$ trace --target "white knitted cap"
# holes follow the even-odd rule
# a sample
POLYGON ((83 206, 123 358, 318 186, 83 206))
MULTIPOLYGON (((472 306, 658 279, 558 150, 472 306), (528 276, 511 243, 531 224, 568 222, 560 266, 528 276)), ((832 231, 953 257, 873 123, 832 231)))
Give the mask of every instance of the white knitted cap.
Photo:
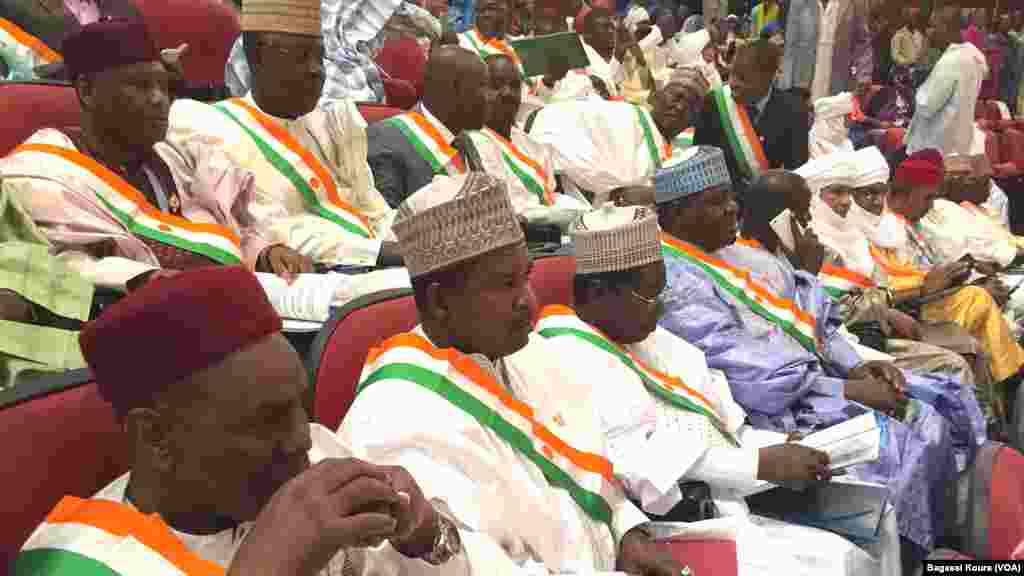
POLYGON ((609 201, 599 209, 584 214, 572 227, 570 232, 575 249, 576 267, 577 274, 588 274, 627 270, 662 260, 657 217, 654 211, 645 207, 618 207, 609 201))
POLYGON ((859 188, 888 182, 890 178, 890 167, 888 162, 877 147, 872 146, 856 151, 853 155, 853 161, 856 168, 856 173, 854 179, 854 187, 859 188))
POLYGON ((436 175, 432 182, 410 196, 399 206, 392 229, 399 242, 399 248, 411 277, 416 277, 451 266, 503 247, 525 241, 521 226, 510 202, 504 182, 481 172, 470 172, 453 177, 436 175))
POLYGON ((793 171, 805 179, 812 193, 816 195, 825 188, 836 185, 855 186, 856 165, 851 152, 843 151, 816 158, 793 171))

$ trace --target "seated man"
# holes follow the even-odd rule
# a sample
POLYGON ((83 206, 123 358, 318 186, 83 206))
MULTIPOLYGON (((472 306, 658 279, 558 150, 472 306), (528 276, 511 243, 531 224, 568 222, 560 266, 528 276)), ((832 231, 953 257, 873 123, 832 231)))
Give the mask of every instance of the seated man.
POLYGON ((775 89, 773 83, 779 68, 781 55, 778 47, 766 40, 758 40, 737 49, 728 87, 715 88, 710 98, 711 102, 695 120, 695 144, 721 148, 725 153, 729 172, 735 182, 741 201, 745 187, 760 173, 771 168, 784 168, 792 170, 806 163, 809 157, 809 138, 803 105, 795 95, 775 89))
POLYGON ((475 27, 457 35, 459 46, 475 53, 483 60, 491 55, 504 54, 512 60, 521 77, 523 76, 522 64, 514 50, 506 41, 506 35, 508 28, 511 9, 509 0, 481 0, 476 6, 475 27))
POLYGON ((622 102, 568 102, 551 105, 539 110, 527 124, 526 130, 534 140, 554 150, 556 171, 566 176, 576 186, 593 195, 593 203, 598 206, 609 200, 615 200, 630 188, 642 187, 647 189, 647 195, 631 202, 637 204, 651 204, 650 185, 656 170, 672 155, 671 142, 691 125, 692 120, 700 111, 700 105, 708 86, 699 73, 685 68, 672 76, 663 88, 652 93, 649 113, 645 108, 622 102))
POLYGON ((929 298, 921 305, 921 317, 926 320, 952 321, 969 330, 982 346, 989 358, 993 378, 996 382, 994 403, 997 416, 1009 419, 1008 409, 1012 403, 1006 400, 1005 395, 1012 393, 1024 363, 1024 351, 1014 338, 995 298, 1006 298, 1005 288, 995 284, 960 286, 970 275, 974 267, 972 263, 963 259, 944 263, 921 230, 921 222, 931 210, 943 180, 944 172, 942 156, 934 150, 923 150, 912 155, 898 167, 887 200, 888 207, 903 222, 902 239, 894 250, 878 249, 880 265, 893 277, 893 288, 916 290, 918 299, 944 291, 945 297, 939 299, 929 298))
POLYGON ((269 240, 287 245, 321 265, 370 267, 401 265, 393 242, 386 242, 393 213, 375 186, 366 158, 365 122, 352 100, 337 100, 317 109, 324 82, 320 12, 321 0, 303 0, 280 5, 258 1, 244 4, 242 18, 244 45, 251 74, 251 91, 244 97, 209 105, 191 100, 178 100, 171 109, 168 140, 182 147, 193 141, 214 142, 232 161, 255 174, 255 193, 251 206, 252 215, 264 226, 269 240))
POLYGON ((465 170, 462 161, 451 144, 457 134, 465 130, 478 130, 483 127, 486 112, 483 92, 487 71, 486 66, 475 53, 455 46, 445 45, 436 47, 430 52, 425 73, 423 99, 414 110, 371 125, 367 128, 368 147, 367 158, 377 188, 391 207, 395 208, 414 192, 431 182, 433 176, 443 174, 457 174, 465 170))
POLYGON ((376 462, 403 465, 418 479, 427 497, 443 499, 456 519, 501 543, 515 563, 533 570, 590 574, 618 569, 632 574, 678 575, 679 567, 662 557, 641 525, 647 520, 623 495, 612 478, 612 467, 604 455, 604 440, 589 405, 551 388, 550 383, 569 376, 541 344, 528 345, 532 329, 528 292, 529 261, 522 231, 501 181, 478 171, 453 178, 440 177, 402 204, 394 228, 413 282, 421 325, 409 332, 394 336, 370 352, 356 398, 338 433, 376 462))
POLYGON ((252 270, 282 274, 312 271, 312 262, 286 246, 267 242, 249 211, 254 178, 206 144, 197 141, 182 147, 163 142, 168 126, 168 71, 140 20, 101 20, 86 26, 64 41, 65 61, 82 107, 82 131, 65 133, 55 129, 42 129, 0 162, 4 189, 15 197, 53 245, 61 261, 96 285, 122 290, 139 286, 161 269, 179 270, 216 264, 244 264, 252 270))
POLYGON ((701 350, 656 325, 661 311, 659 299, 665 288, 665 271, 654 211, 644 207, 617 208, 609 205, 587 214, 572 229, 577 269, 573 283, 577 315, 564 305, 542 309, 536 331, 548 340, 549 354, 566 359, 585 373, 589 389, 579 393, 580 398, 592 397, 609 444, 610 457, 629 494, 649 513, 664 515, 684 499, 681 484, 708 483, 718 515, 743 518, 737 550, 742 573, 787 574, 811 571, 816 574, 895 573, 899 568, 895 515, 888 514, 880 542, 881 562, 835 534, 750 515, 743 497, 766 487, 766 483, 811 482, 827 479, 829 472, 827 454, 786 440, 786 434, 754 429, 744 423, 747 414, 734 400, 723 373, 708 368, 701 350), (798 545, 802 553, 790 553, 798 545))
POLYGON ((522 80, 512 60, 504 54, 486 56, 488 68, 488 84, 485 90, 487 101, 487 123, 483 130, 468 132, 471 151, 464 150, 464 155, 476 154, 477 158, 466 160, 471 164, 476 159, 480 160, 482 170, 505 181, 514 210, 531 224, 556 225, 565 231, 578 215, 591 209, 585 198, 571 196, 557 192, 553 158, 547 147, 542 146, 514 124, 520 107, 522 80))
MULTIPOLYGON (((699 146, 657 174, 657 206, 668 279, 661 327, 702 349, 710 367, 724 371, 735 399, 746 411, 752 426, 788 433, 809 433, 871 410, 900 418, 886 420, 889 441, 878 462, 851 469, 857 478, 884 483, 892 489, 899 530, 904 544, 901 556, 905 565, 914 566, 935 546, 935 537, 943 533, 946 490, 956 476, 949 426, 939 413, 926 403, 912 402, 908 411, 905 392, 927 384, 883 362, 863 362, 839 332, 838 309, 813 278, 774 263, 775 273, 783 275, 783 284, 765 282, 765 272, 750 269, 762 257, 743 246, 733 246, 738 232, 737 210, 722 150, 699 146)), ((966 426, 957 426, 959 444, 968 445, 966 426)))
POLYGON ((475 563, 474 573, 508 573, 509 564, 496 545, 467 532, 465 540, 445 513, 426 500, 413 478, 402 467, 379 467, 351 458, 351 452, 329 431, 308 421, 302 402, 308 379, 299 357, 280 333, 281 323, 253 274, 238 267, 221 267, 187 272, 151 283, 113 306, 81 333, 81 347, 102 394, 122 421, 128 442, 130 470, 87 500, 66 496, 24 545, 13 570, 19 574, 82 574, 105 566, 113 574, 220 574, 247 559, 248 574, 316 574, 322 566, 327 574, 436 574, 439 569, 466 575, 475 563), (297 546, 308 553, 298 559, 281 555, 297 546))
POLYGON ((625 79, 625 71, 622 65, 623 55, 619 52, 618 39, 618 31, 614 11, 614 3, 604 0, 596 0, 591 6, 583 8, 574 23, 577 31, 582 36, 583 46, 590 64, 585 72, 593 78, 598 92, 607 98, 621 99, 619 86, 625 79))

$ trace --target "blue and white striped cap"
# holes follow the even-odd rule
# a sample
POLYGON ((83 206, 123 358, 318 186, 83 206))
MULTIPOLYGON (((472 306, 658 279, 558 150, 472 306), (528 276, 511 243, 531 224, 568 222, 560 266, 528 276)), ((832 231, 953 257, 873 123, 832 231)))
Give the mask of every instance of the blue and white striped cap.
POLYGON ((724 154, 718 147, 700 146, 691 148, 667 161, 654 177, 656 204, 660 205, 713 188, 724 186, 731 186, 731 180, 724 154))

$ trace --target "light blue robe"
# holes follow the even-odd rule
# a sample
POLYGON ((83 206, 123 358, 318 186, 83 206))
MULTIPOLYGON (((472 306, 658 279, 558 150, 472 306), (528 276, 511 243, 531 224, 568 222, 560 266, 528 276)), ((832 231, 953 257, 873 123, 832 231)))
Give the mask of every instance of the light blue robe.
MULTIPOLYGON (((863 360, 839 332, 839 306, 826 294, 815 277, 794 269, 768 252, 734 244, 713 256, 750 271, 756 280, 782 296, 789 298, 816 317, 821 357, 802 347, 797 341, 718 287, 702 269, 680 258, 666 255, 668 287, 664 296, 665 314, 658 324, 705 351, 709 367, 724 371, 735 399, 747 412, 752 426, 785 432, 808 433, 866 412, 867 408, 844 397, 845 375, 863 360)), ((907 374, 909 396, 916 399, 905 423, 887 419, 881 457, 877 462, 852 468, 848 473, 859 479, 887 484, 892 492, 900 534, 925 551, 933 548, 935 535, 943 529, 947 489, 956 478, 954 446, 970 459, 983 434, 980 411, 971 391, 950 381, 907 374)))

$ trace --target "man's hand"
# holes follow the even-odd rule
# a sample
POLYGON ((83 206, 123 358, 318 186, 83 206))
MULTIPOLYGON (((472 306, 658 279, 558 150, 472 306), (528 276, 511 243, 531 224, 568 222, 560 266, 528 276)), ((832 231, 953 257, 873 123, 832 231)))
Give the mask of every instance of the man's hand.
POLYGON ((794 239, 794 255, 797 261, 793 263, 803 270, 814 275, 818 274, 824 262, 826 254, 824 246, 811 229, 802 230, 797 221, 796 216, 791 214, 790 224, 794 239))
POLYGON ((391 479, 391 486, 401 498, 393 510, 397 523, 396 533, 391 539, 392 546, 406 557, 420 558, 432 551, 439 526, 438 514, 422 492, 415 480, 408 471, 401 467, 384 467, 391 479))
POLYGON ((590 75, 589 77, 595 92, 605 100, 609 100, 611 97, 610 91, 606 83, 600 78, 594 75, 590 75))
POLYGON ((873 409, 893 417, 906 402, 905 387, 906 383, 905 378, 900 371, 888 362, 876 361, 868 361, 851 370, 848 376, 845 393, 848 399, 859 402, 873 409))
POLYGON ((0 290, 0 319, 20 323, 32 323, 35 319, 34 309, 31 302, 30 302, 12 290, 0 290))
POLYGON ((678 576, 683 568, 667 551, 660 547, 644 532, 638 528, 633 528, 622 537, 616 569, 620 571, 643 576, 678 576))
POLYGON ((922 334, 922 329, 920 323, 915 319, 909 315, 895 309, 889 309, 886 314, 886 319, 895 336, 905 339, 920 341, 922 334))
POLYGON ((402 499, 391 485, 390 470, 352 458, 346 459, 328 459, 320 462, 282 486, 260 513, 250 533, 243 542, 229 567, 228 574, 235 576, 312 576, 326 566, 340 549, 373 546, 396 535, 399 523, 390 512, 402 499))
POLYGON ((189 51, 189 44, 182 44, 176 48, 170 49, 165 49, 161 51, 160 59, 169 74, 169 87, 172 97, 176 98, 182 94, 186 85, 186 81, 184 69, 181 61, 184 55, 189 51))
POLYGON ((296 274, 314 273, 314 264, 311 258, 301 254, 287 246, 279 244, 267 247, 260 255, 257 262, 256 271, 261 272, 272 273, 281 277, 290 282, 296 274))
POLYGON ((974 269, 980 274, 984 276, 989 276, 997 274, 1001 271, 1001 266, 993 262, 988 262, 974 261, 974 269))
POLYGON ((886 383, 896 392, 902 396, 905 394, 906 384, 906 380, 904 375, 901 370, 891 363, 886 361, 875 360, 864 362, 852 369, 847 377, 854 379, 865 379, 872 378, 880 380, 886 383))
POLYGON ((818 450, 805 446, 793 443, 788 443, 759 448, 758 479, 778 484, 790 482, 812 482, 828 480, 831 476, 828 466, 829 458, 827 454, 818 450))
POLYGON ((974 265, 970 262, 961 260, 941 266, 932 268, 925 277, 922 287, 922 295, 931 294, 962 283, 969 275, 974 265))

